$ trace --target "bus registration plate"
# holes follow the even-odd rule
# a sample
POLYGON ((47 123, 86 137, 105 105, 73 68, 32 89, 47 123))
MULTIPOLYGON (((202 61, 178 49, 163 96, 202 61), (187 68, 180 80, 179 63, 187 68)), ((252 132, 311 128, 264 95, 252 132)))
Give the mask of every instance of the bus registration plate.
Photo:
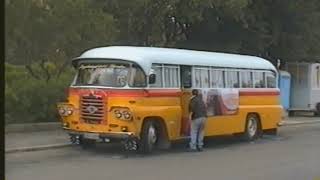
POLYGON ((84 138, 98 140, 99 138, 99 134, 95 133, 84 133, 84 138))

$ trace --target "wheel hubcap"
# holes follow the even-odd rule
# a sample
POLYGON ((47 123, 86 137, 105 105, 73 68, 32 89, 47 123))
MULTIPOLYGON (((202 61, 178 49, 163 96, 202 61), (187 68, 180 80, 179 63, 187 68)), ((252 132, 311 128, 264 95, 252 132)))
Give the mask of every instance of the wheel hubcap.
POLYGON ((154 126, 150 126, 149 130, 148 131, 148 137, 150 144, 155 144, 157 139, 156 130, 154 126))
POLYGON ((257 129, 257 122, 254 118, 250 118, 248 122, 248 132, 250 136, 251 137, 255 136, 257 129))

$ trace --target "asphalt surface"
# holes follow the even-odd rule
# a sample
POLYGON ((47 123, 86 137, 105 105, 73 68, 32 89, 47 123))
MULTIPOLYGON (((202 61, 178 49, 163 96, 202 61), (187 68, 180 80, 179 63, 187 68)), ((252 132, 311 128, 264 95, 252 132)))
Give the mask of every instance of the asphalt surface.
POLYGON ((79 147, 70 147, 31 152, 22 152, 10 154, 6 154, 5 171, 6 175, 6 179, 21 180, 33 180, 40 179, 53 180, 62 179, 75 180, 100 179, 113 180, 124 179, 137 180, 150 179, 154 180, 173 179, 189 180, 202 179, 210 179, 229 180, 233 179, 242 180, 256 179, 261 180, 265 179, 280 180, 320 180, 320 123, 316 123, 282 127, 281 128, 278 136, 266 136, 253 143, 243 142, 233 137, 222 137, 210 139, 206 139, 206 147, 205 151, 196 153, 186 152, 185 147, 186 143, 180 143, 176 144, 169 150, 162 151, 146 156, 131 154, 127 156, 122 152, 120 147, 115 145, 98 145, 95 149, 89 150, 84 150, 79 147))

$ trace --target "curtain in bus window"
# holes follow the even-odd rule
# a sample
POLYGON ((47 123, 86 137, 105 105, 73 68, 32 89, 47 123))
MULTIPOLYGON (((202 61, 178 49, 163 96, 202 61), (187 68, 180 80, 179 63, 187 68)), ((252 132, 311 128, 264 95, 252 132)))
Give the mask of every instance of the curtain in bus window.
POLYGON ((275 88, 276 86, 276 79, 275 74, 271 72, 267 72, 266 75, 267 87, 270 88, 275 88))
POLYGON ((160 66, 157 66, 153 67, 154 72, 156 75, 156 82, 154 84, 150 84, 150 87, 163 87, 162 74, 162 67, 160 66))
POLYGON ((172 88, 180 87, 178 85, 179 74, 178 73, 178 68, 176 67, 164 67, 165 78, 164 81, 165 87, 172 88))
POLYGON ((226 71, 227 82, 226 83, 226 88, 238 88, 239 86, 238 76, 238 72, 236 71, 226 71))
POLYGON ((210 79, 211 87, 214 88, 222 88, 224 87, 223 76, 223 71, 221 70, 212 70, 211 73, 210 79))
POLYGON ((194 76, 195 80, 195 84, 194 82, 195 86, 195 87, 200 88, 201 86, 201 70, 200 69, 196 69, 194 70, 195 78, 194 76))
POLYGON ((257 88, 265 88, 265 86, 264 73, 262 72, 253 72, 254 83, 254 87, 257 88))
POLYGON ((209 88, 209 69, 201 69, 201 88, 209 88))
POLYGON ((241 87, 244 88, 252 88, 253 86, 252 79, 252 75, 250 71, 242 71, 240 72, 241 74, 241 87))

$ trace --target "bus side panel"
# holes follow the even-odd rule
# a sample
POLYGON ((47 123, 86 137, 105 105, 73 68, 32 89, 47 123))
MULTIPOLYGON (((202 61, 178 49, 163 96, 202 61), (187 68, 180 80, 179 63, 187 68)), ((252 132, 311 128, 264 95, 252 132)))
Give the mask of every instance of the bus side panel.
POLYGON ((243 124, 241 116, 241 114, 236 114, 238 115, 219 116, 208 117, 206 124, 205 131, 205 136, 213 136, 218 135, 231 134, 237 131, 239 124, 243 124))
POLYGON ((240 92, 239 107, 237 114, 233 115, 228 115, 216 116, 208 117, 205 131, 206 136, 222 135, 226 134, 230 134, 244 132, 247 115, 250 113, 254 113, 258 115, 261 121, 262 129, 269 129, 276 128, 281 119, 282 111, 282 106, 280 105, 280 101, 279 97, 278 90, 274 89, 275 90, 266 90, 265 93, 262 89, 255 93, 256 89, 245 93, 240 92))
POLYGON ((176 139, 181 136, 180 135, 181 121, 181 112, 180 97, 144 97, 141 101, 141 103, 137 104, 135 109, 134 109, 136 129, 137 134, 140 134, 143 123, 143 120, 149 117, 157 117, 161 118, 164 122, 166 126, 168 134, 169 139, 172 140, 176 139))
MULTIPOLYGON (((267 129, 276 128, 278 123, 281 121, 282 111, 282 107, 280 103, 279 95, 269 95, 263 96, 259 95, 261 96, 241 96, 240 99, 240 111, 243 116, 240 118, 246 119, 247 114, 252 113, 257 113, 261 121, 262 129, 267 129)), ((245 120, 242 125, 240 123, 238 127, 242 127, 242 128, 237 130, 244 131, 244 130, 245 125, 245 120)))

